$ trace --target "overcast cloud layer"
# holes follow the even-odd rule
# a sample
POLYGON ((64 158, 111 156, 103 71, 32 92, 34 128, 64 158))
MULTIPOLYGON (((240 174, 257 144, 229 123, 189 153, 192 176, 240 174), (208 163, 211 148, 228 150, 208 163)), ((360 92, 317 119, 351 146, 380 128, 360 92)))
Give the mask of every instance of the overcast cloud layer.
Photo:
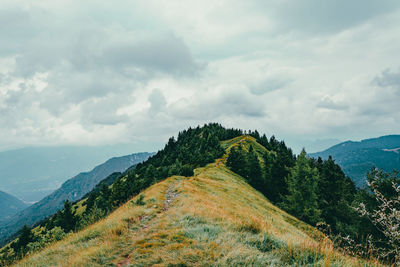
POLYGON ((286 0, 258 1, 31 1, 3 1, 0 7, 0 149, 35 145, 140 143, 161 143, 184 128, 208 122, 219 122, 226 126, 258 130, 296 144, 302 141, 316 139, 358 139, 400 132, 400 3, 396 0, 323 1, 317 0, 293 1, 286 0))

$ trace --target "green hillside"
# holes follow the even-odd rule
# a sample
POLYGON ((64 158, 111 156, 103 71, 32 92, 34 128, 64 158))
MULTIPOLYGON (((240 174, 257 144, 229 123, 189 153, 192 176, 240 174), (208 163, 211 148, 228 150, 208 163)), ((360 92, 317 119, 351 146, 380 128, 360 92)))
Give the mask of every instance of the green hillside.
MULTIPOLYGON (((154 185, 142 192, 144 196, 144 205, 137 205, 137 196, 116 210, 105 219, 77 233, 68 235, 65 240, 55 243, 49 247, 18 262, 15 266, 192 266, 249 266, 282 265, 358 266, 363 263, 356 259, 344 256, 334 250, 330 241, 312 227, 300 221, 273 205, 260 193, 247 184, 245 180, 225 167, 224 159, 217 159, 214 163, 196 169, 192 177, 173 176, 154 185)), ((228 150, 239 143, 246 143, 263 150, 251 137, 241 137, 223 143, 228 150)))
MULTIPOLYGON (((218 124, 207 124, 202 127, 190 128, 179 133, 177 139, 171 137, 164 148, 144 162, 133 166, 123 173, 114 173, 77 203, 65 202, 62 210, 41 222, 33 229, 25 227, 20 231, 18 237, 0 250, 0 261, 5 265, 18 264, 22 266, 68 266, 123 265, 144 266, 152 265, 171 266, 197 265, 202 266, 254 266, 275 265, 360 266, 377 265, 379 260, 383 263, 392 263, 398 260, 396 254, 397 244, 366 218, 360 216, 355 208, 363 202, 368 210, 375 210, 378 205, 371 190, 357 190, 354 184, 332 159, 325 160, 308 158, 304 150, 297 156, 282 141, 251 131, 247 132, 237 129, 227 129, 218 124)), ((390 188, 392 182, 399 185, 400 179, 397 175, 378 174, 370 176, 383 178, 374 182, 375 189, 383 189, 389 198, 397 195, 390 188)))

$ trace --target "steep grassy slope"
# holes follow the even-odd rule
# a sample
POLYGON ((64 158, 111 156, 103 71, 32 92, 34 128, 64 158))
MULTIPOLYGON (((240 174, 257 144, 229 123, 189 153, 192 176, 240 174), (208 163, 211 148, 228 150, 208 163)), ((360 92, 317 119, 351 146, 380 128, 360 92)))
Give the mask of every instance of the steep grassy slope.
MULTIPOLYGON (((195 175, 191 177, 174 176, 152 186, 143 192, 145 205, 136 204, 137 197, 128 202, 113 212, 110 216, 78 233, 69 235, 65 240, 56 243, 39 253, 29 256, 15 266, 154 266, 214 266, 319 265, 356 266, 360 264, 357 260, 345 257, 334 251, 329 241, 310 226, 294 218, 273 205, 261 194, 248 185, 243 179, 226 168, 222 158, 216 162, 195 170, 195 175)), ((247 136, 223 143, 226 149, 240 142, 258 147, 254 140, 247 136)))

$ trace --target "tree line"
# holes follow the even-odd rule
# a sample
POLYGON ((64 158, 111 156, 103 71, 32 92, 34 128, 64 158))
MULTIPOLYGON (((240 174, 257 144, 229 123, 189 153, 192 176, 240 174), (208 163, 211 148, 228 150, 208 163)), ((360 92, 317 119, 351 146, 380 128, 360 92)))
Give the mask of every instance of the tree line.
POLYGON ((338 164, 330 157, 326 160, 309 158, 304 150, 296 157, 283 141, 278 142, 273 135, 269 140, 265 135, 261 136, 256 132, 248 133, 267 149, 263 152, 256 152, 252 145, 248 148, 240 144, 230 150, 225 164, 234 172, 246 179, 248 183, 265 195, 269 200, 297 218, 319 228, 331 237, 338 247, 342 248, 345 252, 353 255, 369 257, 374 256, 388 262, 399 261, 398 254, 400 244, 400 179, 396 172, 390 174, 374 169, 366 175, 368 187, 358 189, 350 178, 346 176, 338 164))
POLYGON ((77 231, 103 218, 122 204, 151 185, 173 175, 191 176, 195 168, 200 167, 212 162, 224 155, 225 151, 220 145, 220 141, 230 139, 242 135, 244 131, 237 129, 227 129, 216 123, 211 123, 200 127, 192 128, 179 132, 177 138, 171 137, 164 148, 144 162, 130 168, 123 173, 114 173, 104 180, 90 193, 86 195, 84 203, 85 211, 81 214, 77 214, 73 204, 67 200, 63 208, 54 215, 44 220, 32 227, 25 226, 21 229, 17 239, 0 250, 0 261, 9 264, 29 253, 33 252, 71 232, 77 231), (52 231, 51 238, 44 238, 52 231), (32 228, 41 229, 36 231, 32 228))
MULTIPOLYGON (((18 238, 0 250, 0 261, 8 264, 51 243, 62 238, 68 233, 77 231, 101 219, 149 186, 173 175, 192 176, 194 169, 215 161, 227 152, 221 147, 221 141, 247 134, 255 138, 265 149, 260 150, 252 146, 239 145, 232 147, 228 153, 226 164, 232 171, 240 175, 251 185, 262 193, 272 202, 296 217, 328 233, 336 244, 351 253, 364 256, 374 248, 375 256, 388 261, 396 260, 395 254, 388 252, 399 246, 399 239, 388 236, 382 226, 376 223, 377 213, 366 211, 376 211, 382 208, 382 198, 376 198, 378 192, 394 205, 391 210, 386 209, 384 215, 400 209, 399 202, 393 202, 400 194, 400 189, 392 186, 400 183, 397 173, 389 174, 373 169, 368 175, 368 188, 357 189, 352 180, 344 174, 339 165, 330 157, 326 160, 309 158, 304 150, 297 156, 286 145, 284 141, 278 141, 274 136, 267 138, 265 134, 261 136, 257 131, 244 131, 237 129, 226 129, 219 124, 211 123, 202 127, 190 128, 179 133, 176 139, 171 137, 163 149, 146 161, 130 168, 123 173, 114 173, 97 185, 93 191, 84 197, 85 201, 81 204, 86 208, 83 213, 77 214, 76 205, 67 200, 64 204, 64 208, 49 218, 39 223, 34 230, 25 225, 21 230, 18 238)), ((395 225, 396 214, 392 217, 395 225)))

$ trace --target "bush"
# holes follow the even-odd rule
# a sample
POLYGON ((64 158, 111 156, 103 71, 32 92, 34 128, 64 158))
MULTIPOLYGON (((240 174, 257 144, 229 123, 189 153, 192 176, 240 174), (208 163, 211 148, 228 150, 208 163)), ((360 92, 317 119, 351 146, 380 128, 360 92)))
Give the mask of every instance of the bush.
POLYGON ((144 194, 143 194, 139 195, 139 196, 135 202, 136 205, 145 205, 144 198, 145 197, 144 194))

